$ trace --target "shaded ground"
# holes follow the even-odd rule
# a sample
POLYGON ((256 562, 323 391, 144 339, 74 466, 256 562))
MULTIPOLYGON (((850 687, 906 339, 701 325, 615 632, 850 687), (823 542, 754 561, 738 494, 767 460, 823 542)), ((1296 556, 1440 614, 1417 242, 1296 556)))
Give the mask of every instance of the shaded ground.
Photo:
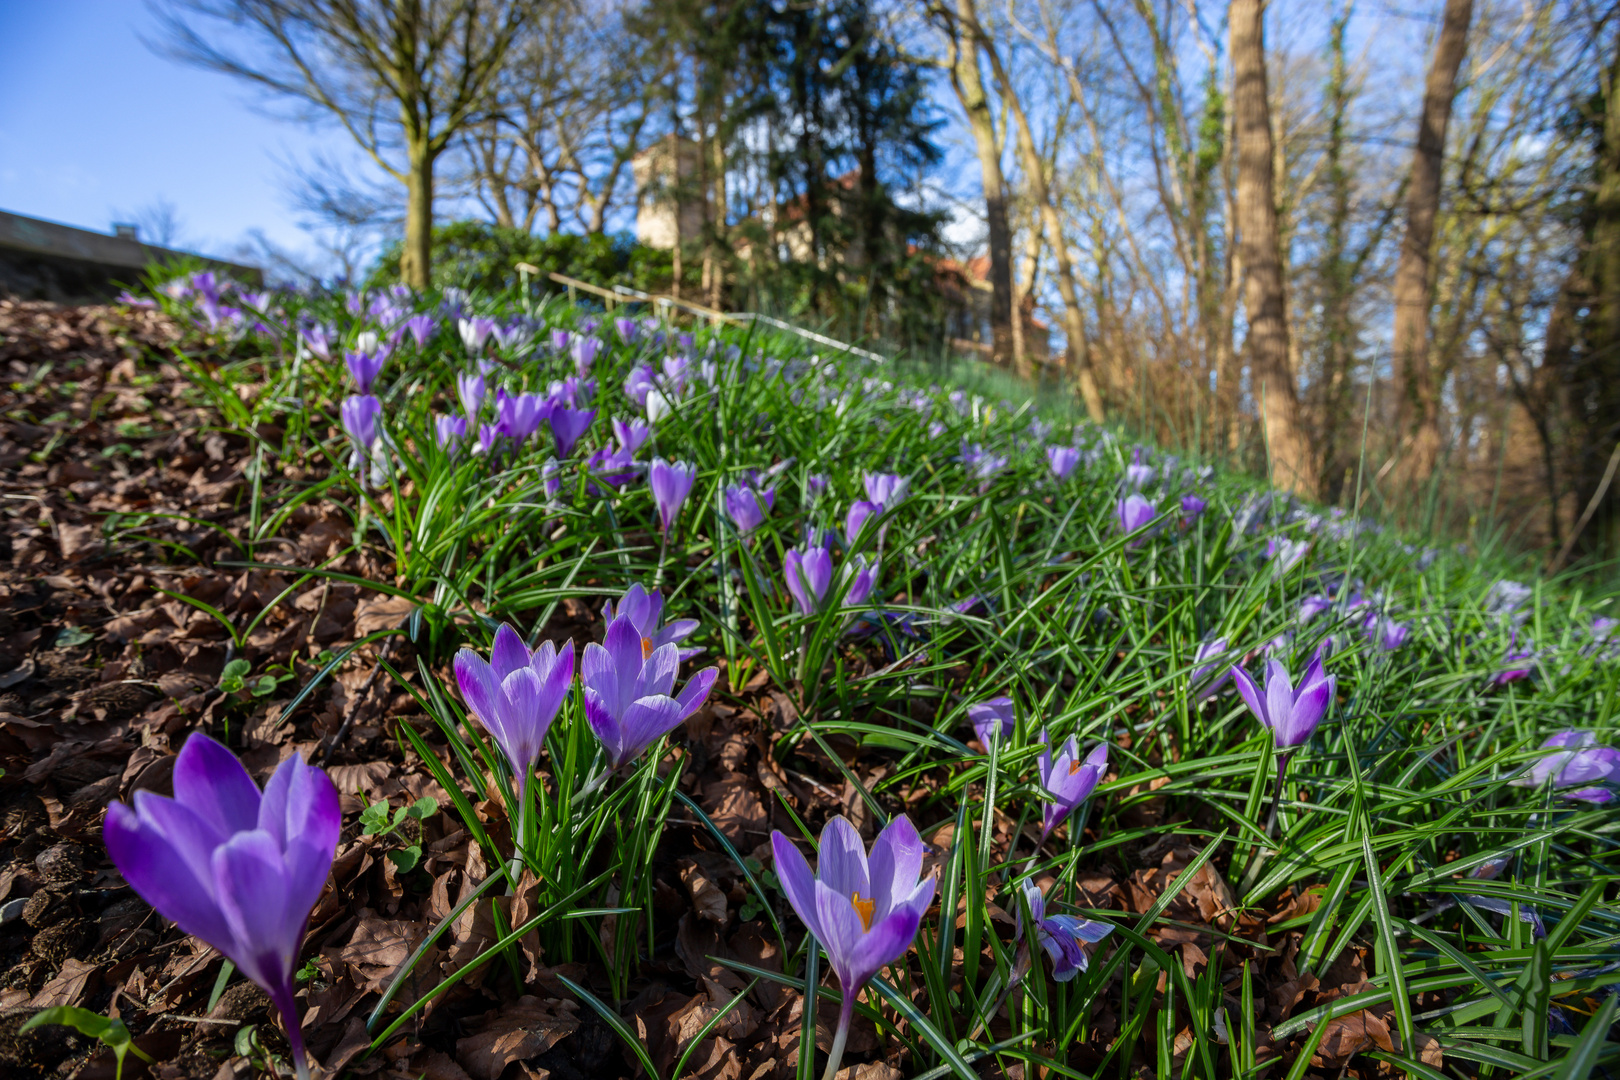
MULTIPOLYGON (((206 730, 235 746, 261 781, 288 753, 326 762, 344 798, 346 828, 329 889, 315 910, 306 944, 305 1026, 315 1058, 348 1074, 445 1080, 632 1076, 635 1065, 616 1035, 558 981, 559 974, 607 993, 603 971, 541 955, 533 941, 509 964, 493 963, 424 1009, 402 1038, 368 1058, 365 1019, 399 964, 498 857, 472 843, 424 764, 399 740, 397 724, 409 724, 438 747, 437 730, 406 690, 377 675, 373 649, 362 649, 289 715, 288 702, 336 650, 399 621, 408 609, 358 586, 232 566, 251 559, 309 567, 344 550, 350 526, 338 510, 308 503, 251 551, 254 459, 243 436, 221 432, 170 357, 178 329, 150 312, 0 304, 0 763, 0 1072, 7 1076, 112 1076, 112 1056, 60 1027, 18 1036, 18 1025, 40 1007, 72 1004, 124 1019, 162 1077, 244 1076, 285 1045, 261 992, 239 979, 220 988, 221 957, 167 925, 127 888, 105 858, 98 831, 106 803, 144 789, 167 793, 174 752, 192 730, 206 730), (447 807, 391 836, 360 836, 359 812, 373 799, 403 806, 428 795, 447 807), (227 663, 238 656, 252 662, 252 687, 227 694, 218 684, 227 663), (411 844, 423 853, 408 872, 386 854, 411 844)), ((641 964, 622 1012, 665 1076, 702 1026, 749 983, 712 956, 779 971, 782 958, 770 925, 750 909, 741 874, 708 828, 676 809, 657 870, 655 952, 641 964)), ((679 734, 684 788, 738 851, 768 867, 769 830, 791 827, 784 801, 813 827, 841 812, 871 833, 866 806, 832 763, 812 750, 776 763, 771 741, 797 721, 790 701, 758 680, 721 694, 679 734)), ((1350 947, 1321 979, 1298 975, 1292 958, 1317 894, 1277 896, 1270 910, 1238 913, 1215 862, 1184 888, 1153 933, 1193 980, 1215 977, 1234 1024, 1247 964, 1261 1031, 1308 1006, 1366 989, 1370 950, 1350 947)), ((688 1059, 687 1074, 735 1080, 791 1076, 799 1053, 800 994, 762 980, 688 1059)), ((1096 906, 1144 912, 1198 852, 1193 843, 1168 832, 1149 848, 1115 848, 1082 869, 1078 883, 1096 906)), ((468 911, 435 947, 399 1000, 409 1003, 496 938, 496 914, 486 902, 468 911)), ((1357 1052, 1394 1045, 1385 1012, 1376 1008, 1333 1021, 1316 1060, 1325 1068, 1387 1068, 1357 1052)), ((1121 1034, 1119 980, 1103 994, 1070 1060, 1083 1069, 1098 1065, 1121 1034)), ((910 1066, 867 1025, 857 1025, 846 1060, 856 1080, 888 1080, 910 1066)), ((603 620, 592 606, 570 599, 546 632, 551 638, 600 639, 603 620)), ((1152 1076, 1156 1042, 1152 1025, 1127 1031, 1131 1045, 1109 1065, 1152 1076)), ((864 781, 880 778, 892 761, 835 737, 830 745, 864 781)), ((506 816, 488 792, 469 792, 500 845, 506 816)), ((390 569, 351 552, 332 568, 385 581, 390 569)), ((531 892, 494 901, 506 926, 526 918, 531 892)), ((1149 798, 1130 812, 1139 825, 1159 825, 1165 809, 1149 798)), ((945 846, 952 825, 922 822, 925 838, 945 846)), ((261 483, 301 478, 268 462, 261 483)), ((1010 1032, 1017 994, 992 1030, 1010 1032)), ((390 655, 402 671, 415 671, 406 648, 390 655)), ((1000 849, 1012 841, 1010 821, 1001 823, 1000 849)))

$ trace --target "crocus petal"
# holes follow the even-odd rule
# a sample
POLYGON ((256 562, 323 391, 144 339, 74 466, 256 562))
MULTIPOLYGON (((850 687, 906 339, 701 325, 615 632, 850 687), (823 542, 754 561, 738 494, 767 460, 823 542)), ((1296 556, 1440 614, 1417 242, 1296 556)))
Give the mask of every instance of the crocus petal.
POLYGON ((685 719, 679 702, 667 696, 653 696, 635 700, 626 710, 622 723, 623 731, 621 760, 616 763, 615 767, 637 756, 653 743, 675 728, 685 719))
POLYGON ((501 695, 499 680, 491 665, 470 649, 463 648, 457 654, 453 663, 453 667, 462 696, 469 709, 486 728, 493 731, 499 726, 498 707, 501 695))
MULTIPOLYGON (((598 691, 588 685, 583 693, 587 722, 601 744, 608 759, 610 769, 617 768, 627 756, 626 752, 623 726, 598 691)), ((585 648, 585 667, 589 667, 593 648, 600 648, 593 643, 585 648)))
POLYGON ((176 759, 173 774, 173 786, 176 801, 192 810, 226 834, 257 828, 261 796, 259 790, 240 761, 223 745, 199 733, 192 733, 176 759))
POLYGON ((718 668, 710 667, 697 672, 680 691, 676 699, 682 711, 683 719, 690 716, 700 708, 706 700, 718 676, 718 668))
POLYGON ((497 678, 503 681, 513 672, 530 664, 531 653, 516 630, 508 624, 503 623, 497 630, 493 644, 490 664, 497 678))
POLYGON ((874 919, 883 919, 895 903, 908 900, 916 890, 923 859, 923 845, 917 830, 907 817, 901 816, 892 820, 873 843, 868 863, 868 871, 874 898, 877 902, 874 919))
MULTIPOLYGON (((182 931, 221 949, 233 941, 231 931, 213 898, 210 861, 207 876, 200 876, 190 861, 186 859, 166 835, 121 802, 110 805, 103 825, 103 843, 124 880, 163 917, 174 923, 182 931)), ((143 791, 136 796, 151 794, 143 791)))
POLYGON ((289 908, 286 886, 286 869, 279 849, 268 833, 256 830, 239 833, 215 852, 213 864, 215 888, 221 910, 236 942, 226 953, 246 975, 270 991, 289 985, 307 913, 289 908))
POLYGON ((772 831, 772 846, 775 871, 784 893, 795 912, 819 941, 822 936, 816 915, 815 878, 806 859, 786 836, 779 831, 772 831))
POLYGON ((630 695, 632 700, 649 696, 670 696, 679 667, 678 648, 673 644, 667 644, 653 650, 646 660, 631 670, 632 674, 630 695))
POLYGON ((1262 724, 1268 728, 1272 727, 1272 721, 1266 709, 1265 698, 1250 676, 1241 667, 1233 666, 1230 671, 1234 684, 1250 710, 1262 724))
POLYGON ((862 985, 885 966, 898 960, 909 950, 916 936, 922 916, 933 897, 934 882, 931 878, 924 882, 910 903, 896 907, 882 921, 874 920, 872 927, 856 941, 847 961, 857 986, 862 985))
POLYGON ((826 823, 820 837, 817 879, 841 895, 848 904, 852 895, 857 894, 864 898, 875 899, 864 844, 854 826, 842 816, 835 816, 826 823))

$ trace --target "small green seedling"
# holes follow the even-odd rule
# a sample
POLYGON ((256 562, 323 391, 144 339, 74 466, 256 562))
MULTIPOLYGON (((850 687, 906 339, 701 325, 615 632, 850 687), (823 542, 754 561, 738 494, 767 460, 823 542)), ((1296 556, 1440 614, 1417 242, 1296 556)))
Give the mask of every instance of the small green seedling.
POLYGON ((122 1068, 126 1054, 133 1051, 139 1059, 150 1064, 155 1060, 134 1044, 133 1038, 126 1025, 119 1019, 105 1017, 85 1009, 69 1007, 53 1007, 39 1011, 20 1027, 19 1032, 26 1032, 34 1028, 49 1025, 69 1026, 84 1035, 96 1038, 113 1051, 116 1061, 115 1075, 121 1080, 122 1068))
POLYGON ((219 687, 224 693, 229 694, 247 690, 255 697, 263 697, 273 693, 277 685, 277 681, 273 676, 266 674, 250 682, 247 678, 251 669, 250 661, 240 658, 236 658, 227 663, 220 676, 219 687))
MULTIPOLYGON (((386 799, 378 800, 367 807, 362 813, 360 818, 364 835, 386 836, 398 829, 408 820, 422 820, 437 812, 438 808, 437 800, 429 795, 408 806, 397 808, 390 819, 390 806, 386 799)), ((422 852, 419 842, 387 851, 387 856, 401 872, 407 872, 415 868, 420 861, 422 852)))

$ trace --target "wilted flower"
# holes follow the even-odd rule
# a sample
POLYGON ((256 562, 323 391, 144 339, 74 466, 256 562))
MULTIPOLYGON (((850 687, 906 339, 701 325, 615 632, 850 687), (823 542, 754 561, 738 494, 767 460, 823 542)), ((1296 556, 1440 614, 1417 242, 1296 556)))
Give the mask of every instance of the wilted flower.
POLYGON ((524 793, 548 731, 566 697, 574 674, 574 645, 571 639, 560 652, 549 639, 531 651, 514 628, 504 622, 496 633, 490 661, 486 662, 470 648, 461 648, 453 663, 459 689, 470 710, 500 747, 511 767, 519 809, 524 805, 524 793))
MULTIPOLYGON (((1116 510, 1116 516, 1122 531, 1127 534, 1134 533, 1150 524, 1157 516, 1156 506, 1140 495, 1135 493, 1119 501, 1116 510)), ((1132 542, 1133 546, 1141 543, 1141 538, 1132 542)))
MULTIPOLYGON (((1594 733, 1567 729, 1548 737, 1541 745, 1541 749, 1549 752, 1533 764, 1522 775, 1511 782, 1518 786, 1538 787, 1551 781, 1553 788, 1565 788, 1593 784, 1620 784, 1620 750, 1598 744, 1594 733)), ((1605 785, 1563 792, 1565 797, 1593 803, 1604 803, 1615 799, 1615 791, 1605 785)))
POLYGON ((446 415, 435 418, 435 431, 437 443, 441 450, 451 451, 466 437, 468 422, 465 417, 459 417, 446 415))
POLYGON ((262 792, 230 750, 204 735, 193 732, 174 762, 172 799, 141 789, 134 794, 134 810, 118 802, 109 806, 102 833, 108 853, 126 882, 161 915, 217 950, 267 993, 284 1020, 296 1068, 307 1077, 302 1033, 297 1012, 294 977, 310 913, 327 880, 343 823, 338 794, 327 775, 295 755, 283 761, 262 792))
MULTIPOLYGON (((1108 936, 1113 928, 1112 924, 1065 915, 1045 915, 1045 897, 1034 881, 1024 881, 1021 887, 1040 945, 1052 957, 1054 981, 1067 982, 1088 968, 1088 962, 1082 944, 1095 944, 1108 936)), ((1018 911, 1016 935, 1023 937, 1023 911, 1018 911)))
POLYGON ((746 535, 761 525, 774 505, 775 487, 758 490, 749 485, 726 485, 723 494, 723 502, 728 515, 740 533, 746 535))
POLYGON ((1015 712, 1013 700, 1005 695, 970 705, 966 711, 980 743, 988 749, 994 741, 1012 736, 1015 725, 1015 712))
POLYGON ((873 976, 909 951, 934 892, 934 878, 921 878, 924 848, 919 834, 906 816, 900 814, 877 836, 869 857, 855 827, 842 816, 831 818, 821 831, 817 873, 813 875, 807 861, 783 833, 772 831, 772 848, 777 876, 792 907, 826 954, 841 988, 842 1004, 827 1071, 829 1077, 837 1072, 859 994, 873 976))
POLYGON ((650 485, 657 510, 663 535, 667 538, 678 516, 681 507, 693 487, 697 473, 696 465, 679 462, 668 462, 656 458, 652 463, 650 473, 650 485))
POLYGON ((595 409, 578 410, 555 404, 549 411, 547 419, 553 433, 558 459, 565 459, 570 456, 576 444, 594 420, 597 413, 595 409))
POLYGON ((654 647, 652 640, 642 635, 621 606, 620 614, 609 622, 603 644, 588 643, 582 657, 581 670, 587 719, 607 755, 609 772, 635 759, 650 745, 676 727, 703 705, 717 676, 718 668, 708 668, 695 674, 677 696, 671 696, 679 666, 678 649, 672 641, 654 647))
MULTIPOLYGON (((660 591, 656 589, 649 593, 637 582, 627 590, 616 605, 610 600, 604 604, 603 614, 605 622, 610 623, 616 618, 627 618, 645 643, 650 641, 650 648, 657 649, 666 644, 679 643, 691 635, 700 626, 697 619, 680 619, 662 625, 663 599, 660 591)), ((703 648, 681 648, 677 658, 683 662, 701 653, 703 648)))
POLYGON ((1231 673, 1237 687, 1251 711, 1274 736, 1274 744, 1279 751, 1288 752, 1308 741, 1319 725, 1333 699, 1337 677, 1325 674, 1321 658, 1317 657, 1308 665, 1296 690, 1286 667, 1276 659, 1267 662, 1264 693, 1241 667, 1232 667, 1231 673))
POLYGON ((1065 480, 1074 471, 1081 461, 1081 452, 1078 448, 1070 446, 1048 446, 1045 451, 1051 471, 1058 480, 1065 480))
POLYGON ((1079 754, 1077 739, 1071 736, 1055 758, 1048 747, 1048 734, 1044 729, 1039 736, 1043 749, 1037 763, 1041 787, 1049 800, 1043 805, 1043 825, 1039 843, 1044 843, 1053 830, 1089 797, 1107 768, 1107 742, 1100 742, 1083 760, 1079 754))

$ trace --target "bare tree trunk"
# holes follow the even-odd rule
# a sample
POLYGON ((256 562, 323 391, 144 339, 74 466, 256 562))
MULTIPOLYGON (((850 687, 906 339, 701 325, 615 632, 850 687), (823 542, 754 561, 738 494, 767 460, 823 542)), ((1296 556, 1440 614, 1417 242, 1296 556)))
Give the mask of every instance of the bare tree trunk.
MULTIPOLYGON (((951 70, 952 86, 966 115, 974 138, 985 199, 990 266, 992 347, 996 359, 1005 359, 1012 349, 1012 253, 1005 180, 1000 163, 1001 147, 996 137, 993 117, 983 82, 977 39, 973 34, 953 34, 954 54, 951 70)), ((972 0, 958 0, 958 16, 970 27, 978 25, 972 0)))
POLYGON ((1263 0, 1232 0, 1229 11, 1231 61, 1235 80, 1234 107, 1238 153, 1237 218, 1242 256, 1247 277, 1244 303, 1249 329, 1244 345, 1267 439, 1272 482, 1304 497, 1315 497, 1319 487, 1316 462, 1309 445, 1291 372, 1275 198, 1263 27, 1263 0))
POLYGON ((408 147, 407 199, 404 229, 404 243, 401 256, 400 275, 402 283, 415 290, 427 290, 430 282, 434 155, 424 139, 419 144, 414 139, 408 147))
POLYGON ((1104 421, 1105 411, 1093 370, 1073 268, 1060 217, 1051 196, 1042 160, 1025 113, 998 54, 973 15, 972 0, 958 0, 965 19, 974 17, 970 27, 989 57, 996 80, 1005 88, 1004 99, 1016 127, 1017 143, 1031 193, 1043 223, 1046 242, 1053 253, 1057 286, 1064 303, 1064 324, 1067 341, 1081 395, 1091 419, 1098 424, 1104 421))
POLYGON ((1395 313, 1392 345, 1398 390, 1397 431, 1411 442, 1398 473, 1403 488, 1424 482, 1434 471, 1440 448, 1438 389, 1429 355, 1430 314, 1433 297, 1432 253, 1443 171, 1443 155, 1460 66, 1466 52, 1473 0, 1446 0, 1443 20, 1427 78, 1407 203, 1407 227, 1392 288, 1395 313))
POLYGON ((1031 215, 1026 234, 1025 246, 1020 270, 1014 280, 1011 331, 1015 372, 1026 379, 1034 375, 1029 356, 1029 343, 1025 340, 1024 311, 1026 299, 1034 290, 1038 273, 1041 242, 1041 230, 1039 220, 1035 215, 1031 215))

